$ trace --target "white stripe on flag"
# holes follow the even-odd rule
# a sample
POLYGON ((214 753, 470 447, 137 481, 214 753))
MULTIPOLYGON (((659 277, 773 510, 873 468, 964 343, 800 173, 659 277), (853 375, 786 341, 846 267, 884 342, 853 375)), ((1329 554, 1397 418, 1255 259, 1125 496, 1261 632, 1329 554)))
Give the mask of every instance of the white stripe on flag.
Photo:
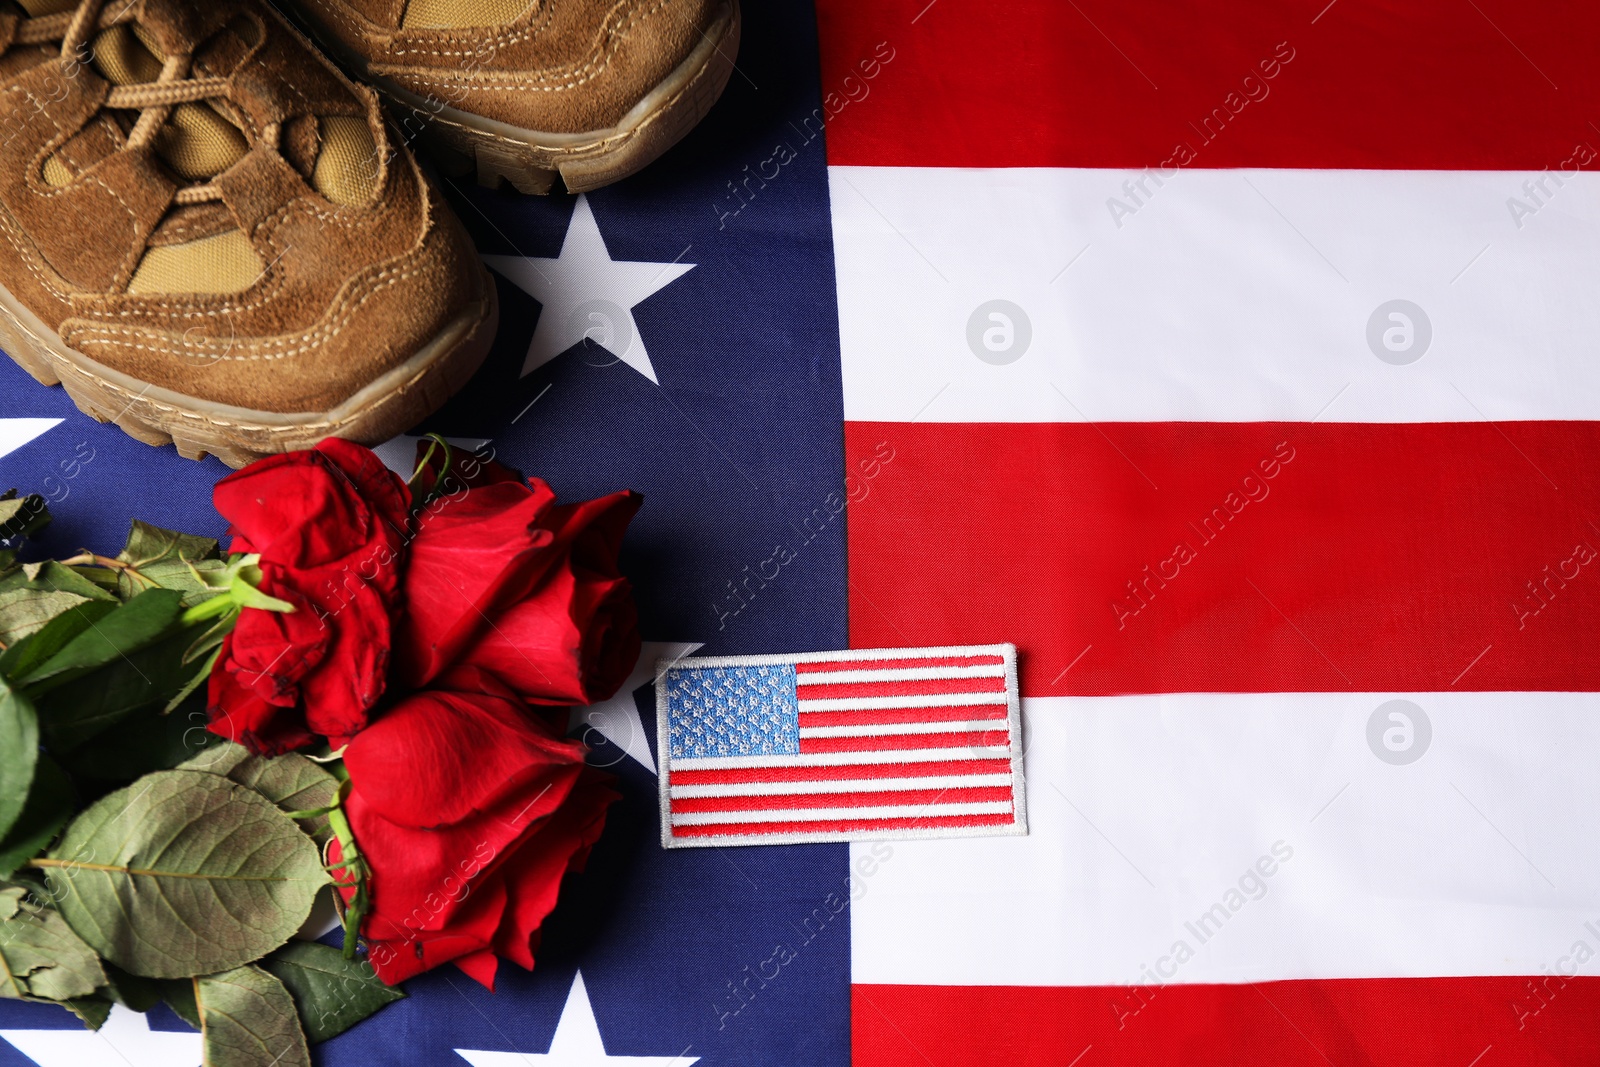
POLYGON ((982 787, 1003 787, 1011 784, 1010 774, 972 774, 968 775, 932 775, 920 777, 873 778, 838 780, 813 780, 789 782, 749 782, 712 785, 672 785, 669 793, 673 799, 732 796, 765 796, 863 792, 913 791, 982 787))
POLYGON ((1004 705, 1009 701, 1006 692, 971 693, 816 699, 798 701, 798 711, 805 712, 866 710, 981 705, 1004 705))
MULTIPOLYGON (((1592 693, 1198 694, 1026 700, 1029 831, 1027 837, 899 842, 853 848, 877 867, 851 908, 853 982, 966 985, 1090 985, 1268 981, 1283 979, 1542 974, 1580 940, 1596 943, 1585 923, 1600 925, 1600 848, 1592 847, 1600 798, 1600 697, 1592 693), (1399 766, 1374 753, 1405 742, 1404 723, 1374 712, 1395 698, 1410 701, 1426 714, 1432 736, 1421 759, 1399 766), (1179 963, 1174 950, 1181 941, 1193 955, 1179 963)), ((1423 734, 1411 714, 1413 745, 1423 734)))
POLYGON ((1123 185, 1141 174, 1114 170, 833 167, 831 188, 846 420, 896 422, 1277 421, 1406 422, 1600 418, 1600 360, 1579 358, 1600 334, 1599 174, 1572 173, 1535 216, 1514 217, 1507 199, 1524 196, 1522 173, 1455 171, 1183 170, 1133 203, 1123 185), (1431 339, 1425 352, 1416 347, 1425 325, 1373 315, 1394 299, 1421 307, 1431 339), (1000 298, 1022 308, 1027 324, 991 319, 979 307, 1000 298), (990 352, 984 345, 1014 344, 1030 333, 1026 351, 990 352), (1112 220, 1112 197, 1137 210, 1112 220))
POLYGON ((797 674, 797 685, 803 687, 809 685, 886 682, 970 678, 999 678, 1005 676, 1005 665, 990 665, 932 667, 871 670, 843 670, 797 674))
POLYGON ((793 755, 693 758, 675 758, 671 760, 671 771, 726 770, 784 767, 808 767, 876 764, 907 762, 941 762, 988 759, 1011 759, 1009 746, 972 746, 935 749, 911 749, 887 751, 855 751, 793 755))
POLYGON ((788 808, 765 810, 685 813, 672 813, 672 825, 684 826, 777 822, 800 822, 887 818, 931 818, 948 816, 1009 814, 1013 809, 1010 801, 981 802, 828 808, 788 808))
POLYGON ((887 735, 909 735, 954 732, 1003 732, 1008 728, 1005 719, 988 720, 951 722, 921 722, 820 727, 800 727, 799 734, 801 738, 857 737, 887 735))

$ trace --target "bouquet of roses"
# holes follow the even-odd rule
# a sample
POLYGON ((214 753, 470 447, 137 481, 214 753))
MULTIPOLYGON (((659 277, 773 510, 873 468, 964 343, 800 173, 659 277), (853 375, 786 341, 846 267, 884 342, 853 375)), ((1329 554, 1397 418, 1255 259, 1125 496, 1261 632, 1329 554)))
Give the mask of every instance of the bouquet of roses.
MULTIPOLYGON (((582 504, 558 506, 548 485, 426 441, 414 477, 404 483, 365 448, 338 440, 255 463, 216 485, 214 504, 231 525, 231 545, 135 523, 121 554, 19 564, 15 546, 0 550, 0 996, 59 1002, 98 1028, 115 1002, 142 1012, 162 1000, 203 1031, 207 1064, 251 1063, 249 1048, 272 1047, 280 1065, 310 1064, 307 1043, 335 1035, 399 995, 395 983, 449 961, 491 989, 499 957, 531 968, 538 928, 554 906, 563 873, 582 866, 614 797, 606 776, 585 766, 583 744, 565 738, 566 707, 610 697, 639 655, 635 608, 616 556, 640 497, 625 492, 582 504), (320 892, 330 895, 343 918, 343 950, 291 938, 306 925, 320 892)), ((40 497, 0 498, 0 545, 18 545, 50 520, 40 497)))

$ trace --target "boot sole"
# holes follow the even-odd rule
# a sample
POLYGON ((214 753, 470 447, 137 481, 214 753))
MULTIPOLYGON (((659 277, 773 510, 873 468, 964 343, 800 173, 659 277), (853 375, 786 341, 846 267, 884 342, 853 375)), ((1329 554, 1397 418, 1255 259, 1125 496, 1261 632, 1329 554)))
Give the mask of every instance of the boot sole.
POLYGON ((588 192, 629 177, 659 157, 691 131, 715 105, 733 72, 741 34, 741 17, 737 0, 727 0, 697 48, 613 128, 577 133, 555 133, 523 129, 441 104, 362 71, 359 75, 387 98, 402 129, 419 131, 419 140, 447 174, 459 178, 475 170, 478 184, 493 189, 507 183, 524 194, 550 194, 559 178, 568 193, 588 192))
POLYGON ((497 326, 498 307, 494 282, 480 266, 480 296, 413 355, 328 412, 288 413, 261 411, 201 400, 143 381, 103 365, 72 348, 5 289, 0 286, 0 348, 33 377, 47 386, 61 384, 80 411, 100 422, 113 422, 133 438, 155 447, 172 443, 182 457, 199 460, 210 454, 236 469, 264 456, 310 448, 331 435, 374 446, 404 432, 438 409, 472 377, 487 355, 497 326))

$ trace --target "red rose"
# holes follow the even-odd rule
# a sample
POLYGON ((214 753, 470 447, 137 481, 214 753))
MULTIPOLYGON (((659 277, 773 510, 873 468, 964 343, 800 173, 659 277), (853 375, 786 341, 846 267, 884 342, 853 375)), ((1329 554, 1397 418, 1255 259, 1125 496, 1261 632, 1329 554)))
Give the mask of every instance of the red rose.
POLYGON ((214 489, 214 503, 236 534, 229 551, 261 554, 262 592, 295 605, 292 614, 246 608, 225 642, 209 681, 210 729, 261 754, 275 754, 309 744, 321 735, 337 746, 367 724, 368 712, 384 692, 391 640, 391 621, 399 605, 400 556, 407 534, 410 495, 405 486, 368 448, 331 438, 311 450, 266 458, 220 481, 214 489))
POLYGON ((641 648, 631 588, 616 566, 624 531, 642 502, 637 493, 623 492, 579 504, 556 506, 553 490, 539 478, 526 481, 499 465, 479 463, 460 490, 440 496, 419 516, 405 579, 407 610, 396 635, 399 671, 408 684, 419 687, 459 665, 479 666, 496 674, 530 703, 591 704, 613 695, 632 669, 641 648))
MULTIPOLYGON (((414 694, 393 707, 352 740, 343 756, 352 787, 345 806, 356 841, 368 867, 369 910, 361 928, 379 978, 392 985, 449 960, 492 990, 498 956, 532 969, 534 936, 555 903, 563 874, 582 865, 603 826, 605 809, 616 797, 604 775, 583 766, 584 746, 566 739, 489 674, 468 667, 442 679, 442 687, 414 694)), ((332 859, 342 859, 336 842, 332 859)))

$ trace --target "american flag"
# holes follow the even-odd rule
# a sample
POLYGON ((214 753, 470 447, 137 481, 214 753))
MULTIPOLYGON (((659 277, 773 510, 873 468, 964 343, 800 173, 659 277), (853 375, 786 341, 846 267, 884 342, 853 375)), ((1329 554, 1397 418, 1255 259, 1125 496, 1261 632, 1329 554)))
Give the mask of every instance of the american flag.
POLYGON ((751 844, 1025 833, 1021 785, 1021 735, 1014 645, 840 651, 789 656, 705 657, 664 664, 657 685, 661 752, 662 839, 665 846, 751 844))
MULTIPOLYGON (((318 1067, 507 1067, 572 1062, 711 1067, 1375 1067, 1600 1065, 1600 521, 1600 7, 1591 0, 1180 0, 1158 5, 1111 0, 747 0, 738 75, 701 128, 636 179, 580 197, 526 198, 443 179, 442 190, 499 273, 500 340, 470 390, 418 430, 482 443, 575 501, 631 486, 647 500, 623 548, 652 653, 625 690, 577 729, 623 792, 584 873, 568 878, 531 973, 503 966, 494 995, 447 967, 406 984, 409 997, 315 1050, 318 1067), (1027 834, 724 848, 661 848, 656 657, 957 645, 1016 643, 1027 778, 1027 834), (622 310, 609 332, 558 309, 566 292, 622 310)), ((209 490, 226 469, 138 444, 0 359, 0 485, 46 493, 56 518, 41 547, 54 556, 119 549, 130 517, 220 537, 209 490)), ((37 1057, 20 1049, 83 1032, 59 1007, 0 1000, 0 1067, 198 1067, 198 1040, 171 1012, 115 1020, 114 1046, 37 1057), (191 1055, 136 1051, 186 1034, 191 1055)))

